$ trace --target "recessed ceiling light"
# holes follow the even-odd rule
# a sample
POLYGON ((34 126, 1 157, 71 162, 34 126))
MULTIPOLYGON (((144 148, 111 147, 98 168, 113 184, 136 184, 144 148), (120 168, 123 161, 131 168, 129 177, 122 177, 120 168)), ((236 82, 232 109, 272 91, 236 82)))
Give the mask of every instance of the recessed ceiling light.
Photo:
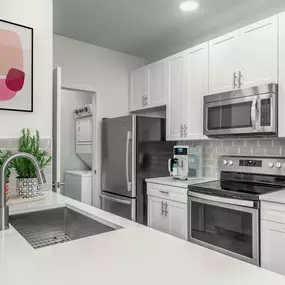
POLYGON ((199 3, 195 1, 186 1, 188 2, 183 2, 180 4, 180 8, 181 10, 186 12, 190 11, 194 11, 194 10, 198 9, 199 5, 199 3))

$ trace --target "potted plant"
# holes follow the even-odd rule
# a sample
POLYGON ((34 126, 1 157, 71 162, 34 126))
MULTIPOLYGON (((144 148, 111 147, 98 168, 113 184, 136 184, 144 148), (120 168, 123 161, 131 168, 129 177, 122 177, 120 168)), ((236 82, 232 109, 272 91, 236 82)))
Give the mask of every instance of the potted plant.
MULTIPOLYGON (((41 195, 41 188, 39 184, 37 179, 36 170, 32 162, 24 158, 19 158, 14 161, 13 166, 15 169, 17 174, 16 183, 17 196, 20 198, 25 198, 36 197, 41 195)), ((45 151, 41 149, 40 144, 40 136, 39 131, 36 131, 35 134, 32 134, 30 129, 22 129, 20 137, 18 143, 18 151, 28 153, 34 156, 38 161, 42 169, 51 162, 52 157, 45 151)))
MULTIPOLYGON (((8 166, 6 170, 6 178, 5 176, 6 182, 6 196, 8 196, 9 192, 9 183, 11 172, 12 165, 11 164, 9 165, 8 166)), ((7 158, 12 155, 12 152, 10 151, 4 151, 0 150, 0 169, 7 158)))

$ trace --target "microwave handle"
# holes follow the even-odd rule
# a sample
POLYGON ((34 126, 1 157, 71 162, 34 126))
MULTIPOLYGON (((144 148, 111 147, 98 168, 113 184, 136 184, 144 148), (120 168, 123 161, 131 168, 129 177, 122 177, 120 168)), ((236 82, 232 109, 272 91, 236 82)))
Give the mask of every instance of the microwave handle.
POLYGON ((252 102, 251 113, 251 122, 254 130, 255 129, 256 129, 257 112, 257 98, 254 98, 252 102))

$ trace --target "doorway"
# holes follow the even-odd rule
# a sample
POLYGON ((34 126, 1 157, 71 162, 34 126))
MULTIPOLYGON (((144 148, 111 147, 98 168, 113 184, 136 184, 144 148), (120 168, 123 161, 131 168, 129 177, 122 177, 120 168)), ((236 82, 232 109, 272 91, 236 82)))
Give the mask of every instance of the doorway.
POLYGON ((95 172, 96 159, 95 155, 96 129, 96 92, 82 89, 63 87, 61 83, 61 68, 56 68, 54 72, 53 117, 53 191, 85 203, 93 205, 93 192, 95 181, 95 172), (85 130, 90 138, 88 143, 78 140, 78 130, 86 128, 86 121, 89 127, 85 130), (84 112, 88 108, 88 112, 82 114, 82 118, 78 116, 76 111, 84 112))

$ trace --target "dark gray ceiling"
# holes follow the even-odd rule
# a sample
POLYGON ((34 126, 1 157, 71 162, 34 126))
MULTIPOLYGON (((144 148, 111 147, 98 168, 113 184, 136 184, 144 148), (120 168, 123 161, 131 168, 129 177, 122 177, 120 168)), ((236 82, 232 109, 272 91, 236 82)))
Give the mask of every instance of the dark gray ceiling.
POLYGON ((179 9, 179 4, 183 0, 58 0, 54 0, 54 33, 111 49, 138 56, 151 61, 161 58, 184 49, 194 44, 229 31, 281 11, 285 10, 285 0, 199 0, 201 7, 198 11, 183 14, 179 9))

